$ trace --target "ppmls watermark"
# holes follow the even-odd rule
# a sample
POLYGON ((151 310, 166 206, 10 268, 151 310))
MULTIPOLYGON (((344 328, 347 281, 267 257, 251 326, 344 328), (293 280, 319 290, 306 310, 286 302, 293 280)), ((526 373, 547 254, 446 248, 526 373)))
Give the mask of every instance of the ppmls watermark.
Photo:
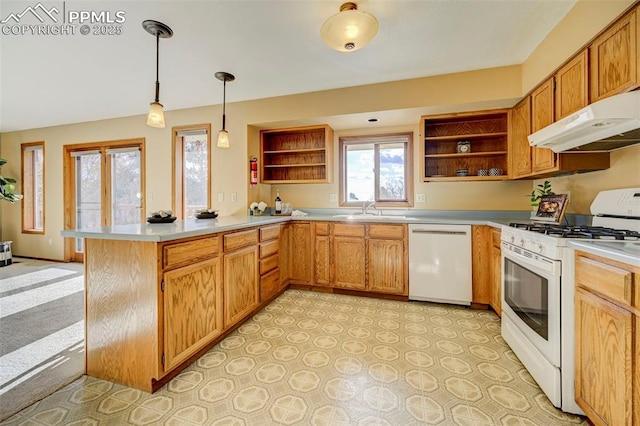
POLYGON ((48 7, 39 2, 33 6, 29 5, 21 11, 15 11, 0 19, 0 32, 5 36, 36 35, 74 35, 78 34, 85 35, 119 35, 123 33, 126 20, 126 12, 122 10, 78 10, 71 8, 67 8, 67 1, 54 3, 48 7))

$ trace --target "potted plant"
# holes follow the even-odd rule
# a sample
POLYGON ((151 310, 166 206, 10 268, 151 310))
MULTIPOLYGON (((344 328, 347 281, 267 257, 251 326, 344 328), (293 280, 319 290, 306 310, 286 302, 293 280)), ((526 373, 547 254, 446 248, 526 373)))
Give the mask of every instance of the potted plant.
MULTIPOLYGON (((17 182, 15 178, 5 177, 0 174, 0 200, 4 200, 8 201, 12 203, 18 200, 22 199, 22 195, 15 193, 15 186, 16 182, 17 182)), ((4 159, 0 158, 0 168, 8 162, 4 159)))
POLYGON ((555 195, 552 189, 549 181, 545 180, 543 184, 539 184, 536 188, 533 189, 530 195, 530 202, 532 207, 537 207, 539 204, 542 197, 546 195, 555 195))
MULTIPOLYGON (((15 178, 5 177, 0 174, 0 200, 5 200, 11 203, 13 203, 18 200, 22 199, 23 196, 15 193, 15 183, 17 182, 15 178)), ((12 264, 11 241, 0 241, 0 267, 7 266, 12 264)), ((0 168, 8 162, 4 159, 0 158, 0 168)))

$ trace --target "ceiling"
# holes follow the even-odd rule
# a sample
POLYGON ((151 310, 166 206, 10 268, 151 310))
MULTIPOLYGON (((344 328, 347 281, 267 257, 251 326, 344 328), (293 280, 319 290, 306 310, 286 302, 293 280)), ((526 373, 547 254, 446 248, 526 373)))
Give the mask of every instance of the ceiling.
MULTIPOLYGON (((144 19, 154 19, 169 25, 174 31, 173 38, 160 40, 160 101, 170 110, 222 103, 222 83, 213 77, 216 71, 226 71, 236 75, 236 81, 227 84, 227 102, 232 102, 428 76, 522 63, 574 5, 576 0, 360 0, 359 9, 375 15, 379 22, 379 32, 369 45, 355 52, 345 53, 334 51, 321 42, 319 31, 323 21, 339 11, 341 0, 241 0, 111 1, 42 1, 48 10, 55 6, 61 13, 51 12, 59 21, 73 11, 108 12, 114 19, 118 10, 125 19, 120 35, 81 35, 77 24, 75 35, 8 35, 0 32, 0 132, 4 132, 142 114, 146 114, 154 96, 156 41, 140 26, 144 19)), ((37 5, 37 1, 4 1, 0 2, 0 21, 37 5)), ((20 25, 39 23, 33 14, 27 13, 20 18, 20 25)), ((14 19, 0 26, 17 26, 14 19)))

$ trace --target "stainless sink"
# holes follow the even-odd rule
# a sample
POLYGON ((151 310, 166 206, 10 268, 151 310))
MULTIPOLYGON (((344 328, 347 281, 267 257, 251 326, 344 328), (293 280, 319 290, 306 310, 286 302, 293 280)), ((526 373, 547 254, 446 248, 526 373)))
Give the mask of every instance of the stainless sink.
POLYGON ((417 218, 400 215, 385 215, 363 214, 341 214, 332 216, 335 218, 343 218, 349 220, 409 220, 417 220, 417 218))

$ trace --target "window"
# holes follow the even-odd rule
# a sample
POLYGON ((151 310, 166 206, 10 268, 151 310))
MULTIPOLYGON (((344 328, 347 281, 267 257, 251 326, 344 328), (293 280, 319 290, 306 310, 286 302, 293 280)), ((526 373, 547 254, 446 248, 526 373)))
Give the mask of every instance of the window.
POLYGON ((211 129, 210 123, 201 125, 173 127, 173 151, 174 155, 173 166, 173 213, 180 218, 193 218, 196 211, 210 207, 211 203, 211 163, 210 159, 211 147, 210 139, 211 129))
POLYGON ((413 206, 412 177, 412 133, 396 134, 344 137, 340 137, 340 194, 342 206, 359 206, 368 201, 375 201, 378 206, 413 206))
POLYGON ((44 142, 21 143, 22 163, 22 190, 23 194, 22 223, 22 233, 44 233, 44 142))

